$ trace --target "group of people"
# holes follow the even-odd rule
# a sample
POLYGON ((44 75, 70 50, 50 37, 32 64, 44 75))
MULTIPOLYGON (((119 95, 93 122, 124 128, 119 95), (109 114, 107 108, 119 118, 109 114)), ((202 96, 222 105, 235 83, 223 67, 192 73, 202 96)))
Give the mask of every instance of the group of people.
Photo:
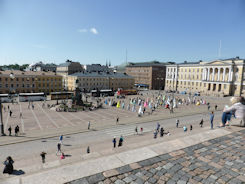
POLYGON ((170 134, 170 132, 169 131, 165 133, 165 131, 163 127, 161 127, 161 126, 158 122, 155 130, 153 133, 154 137, 154 139, 156 139, 159 132, 160 136, 161 137, 165 136, 163 135, 165 134, 169 136, 170 134))
MULTIPOLYGON (((123 144, 124 139, 122 135, 121 135, 118 142, 118 147, 121 147, 123 144)), ((117 141, 115 135, 112 141, 113 143, 113 147, 116 148, 117 141)))
POLYGON ((162 94, 159 92, 158 94, 154 96, 154 93, 150 98, 147 93, 146 97, 145 98, 142 94, 140 97, 137 97, 121 100, 110 98, 106 98, 104 101, 105 104, 111 106, 115 106, 116 108, 120 108, 137 113, 139 117, 143 116, 146 112, 150 115, 158 108, 169 109, 169 113, 174 113, 174 108, 177 108, 179 104, 180 105, 185 105, 194 104, 198 106, 199 105, 205 105, 207 102, 201 98, 202 99, 198 99, 196 98, 198 97, 194 96, 193 97, 189 96, 186 98, 175 97, 172 93, 171 95, 166 94, 162 94))
MULTIPOLYGON (((14 130, 15 132, 15 136, 18 136, 18 134, 20 130, 19 131, 19 126, 17 125, 14 130)), ((12 129, 10 125, 8 129, 9 135, 9 136, 13 135, 10 133, 12 133, 12 129)))

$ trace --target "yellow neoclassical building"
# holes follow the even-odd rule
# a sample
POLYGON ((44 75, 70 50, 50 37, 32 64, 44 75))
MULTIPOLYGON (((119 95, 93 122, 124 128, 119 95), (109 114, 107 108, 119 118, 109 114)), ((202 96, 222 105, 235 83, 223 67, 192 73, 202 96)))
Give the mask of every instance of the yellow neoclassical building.
POLYGON ((166 74, 165 86, 165 90, 170 90, 182 92, 191 93, 199 92, 204 95, 223 96, 239 96, 245 93, 245 69, 244 71, 245 60, 241 59, 237 58, 228 59, 224 60, 218 60, 210 62, 203 62, 203 61, 192 63, 188 63, 186 62, 181 64, 167 65, 166 74))

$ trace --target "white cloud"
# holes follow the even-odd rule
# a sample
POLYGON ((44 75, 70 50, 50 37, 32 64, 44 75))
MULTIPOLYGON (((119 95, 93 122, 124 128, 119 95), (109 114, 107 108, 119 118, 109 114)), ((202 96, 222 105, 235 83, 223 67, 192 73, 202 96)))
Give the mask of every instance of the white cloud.
POLYGON ((87 32, 87 29, 78 29, 78 32, 83 33, 87 32))
POLYGON ((98 30, 97 32, 96 28, 92 28, 91 27, 90 32, 94 34, 98 34, 98 30))

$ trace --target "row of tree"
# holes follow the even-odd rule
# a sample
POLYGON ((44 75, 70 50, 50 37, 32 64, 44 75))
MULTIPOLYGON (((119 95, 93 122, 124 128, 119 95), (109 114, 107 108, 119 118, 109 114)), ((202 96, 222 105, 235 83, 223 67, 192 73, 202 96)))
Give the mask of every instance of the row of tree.
POLYGON ((29 64, 25 64, 21 65, 17 64, 9 64, 11 65, 6 65, 0 66, 1 70, 8 69, 9 70, 13 69, 14 70, 19 70, 23 71, 25 69, 29 66, 29 64))

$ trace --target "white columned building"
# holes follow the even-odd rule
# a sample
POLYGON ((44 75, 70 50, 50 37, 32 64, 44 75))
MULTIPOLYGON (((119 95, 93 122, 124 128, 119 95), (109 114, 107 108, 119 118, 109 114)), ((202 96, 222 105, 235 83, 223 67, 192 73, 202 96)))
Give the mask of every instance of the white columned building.
POLYGON ((226 68, 223 68, 223 83, 225 80, 225 76, 226 68))
POLYGON ((214 76, 215 72, 213 67, 212 69, 212 73, 213 71, 212 76, 212 81, 214 81, 214 76))
POLYGON ((218 79, 216 80, 220 81, 220 72, 221 68, 218 68, 218 79))

